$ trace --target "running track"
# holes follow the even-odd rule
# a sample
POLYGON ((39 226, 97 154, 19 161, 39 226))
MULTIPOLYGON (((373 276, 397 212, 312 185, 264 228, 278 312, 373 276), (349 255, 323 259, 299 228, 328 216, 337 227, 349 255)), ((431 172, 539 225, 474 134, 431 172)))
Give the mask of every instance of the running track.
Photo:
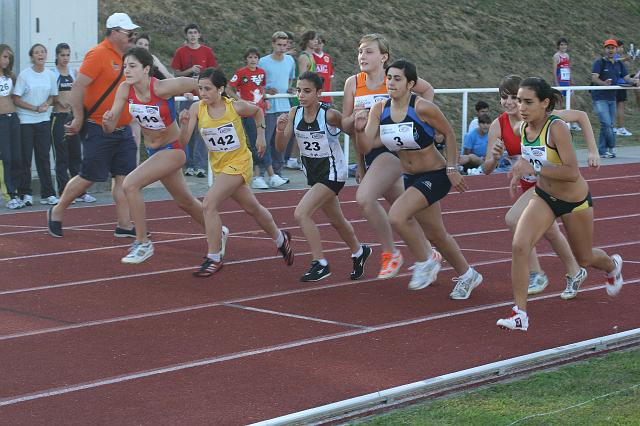
POLYGON ((619 298, 609 298, 603 289, 604 275, 593 269, 577 298, 567 302, 557 297, 564 287, 563 269, 545 242, 539 245, 543 265, 552 282, 544 293, 532 299, 529 308, 531 323, 528 333, 504 332, 495 326, 496 319, 506 314, 512 302, 510 278, 510 235, 502 219, 510 203, 506 175, 467 177, 471 190, 464 194, 451 193, 443 202, 446 227, 456 238, 470 262, 484 275, 484 282, 467 301, 448 300, 454 274, 447 264, 432 287, 416 292, 407 291, 411 255, 404 249, 407 262, 401 275, 385 282, 376 279, 380 251, 354 200, 354 187, 348 187, 341 193, 342 208, 362 241, 375 246, 363 280, 349 281, 350 254, 323 216, 318 217, 333 275, 320 283, 302 285, 297 279, 309 266, 308 248, 293 219, 293 210, 303 191, 265 193, 258 196, 278 223, 292 232, 297 263, 286 269, 269 238, 233 202, 224 206, 223 221, 231 230, 224 270, 207 280, 190 277, 206 247, 200 229, 169 201, 148 203, 147 212, 157 254, 142 265, 128 266, 119 263, 130 240, 112 238, 114 209, 112 205, 69 209, 65 218, 65 238, 57 239, 46 236, 44 211, 0 215, 0 418, 5 425, 85 424, 246 424, 455 371, 558 346, 640 327, 637 309, 640 293, 640 212, 640 165, 630 164, 582 171, 589 181, 596 208, 595 245, 623 256, 625 285, 619 298))

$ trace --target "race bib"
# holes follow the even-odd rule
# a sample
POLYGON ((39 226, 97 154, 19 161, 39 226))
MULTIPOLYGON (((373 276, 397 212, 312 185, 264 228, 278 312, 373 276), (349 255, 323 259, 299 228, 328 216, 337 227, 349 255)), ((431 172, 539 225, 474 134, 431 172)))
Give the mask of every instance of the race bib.
POLYGON ((420 147, 415 140, 414 135, 414 122, 407 122, 405 123, 401 123, 385 124, 380 126, 380 139, 385 146, 391 151, 398 151, 404 149, 420 149, 420 147))
POLYGON ((150 105, 133 104, 129 104, 129 113, 140 123, 141 127, 151 130, 158 130, 165 129, 166 127, 160 115, 160 106, 150 105))
POLYGON ((5 76, 1 77, 0 78, 0 96, 8 96, 12 93, 11 92, 13 86, 13 83, 11 79, 5 76))
POLYGON ((547 158, 546 146, 528 146, 522 145, 521 148, 522 157, 532 165, 547 166, 549 165, 547 158))
POLYGON ((311 158, 325 158, 331 156, 328 139, 325 131, 302 131, 296 130, 295 134, 300 150, 301 155, 311 158))
POLYGON ((560 80, 565 81, 570 81, 570 68, 560 68, 560 80))
POLYGON ((201 135, 209 151, 218 152, 228 152, 236 150, 240 147, 240 139, 232 123, 229 123, 216 128, 201 128, 201 135))
POLYGON ((389 94, 373 94, 371 95, 356 96, 354 100, 354 108, 360 108, 371 109, 376 102, 385 101, 389 98, 389 94))

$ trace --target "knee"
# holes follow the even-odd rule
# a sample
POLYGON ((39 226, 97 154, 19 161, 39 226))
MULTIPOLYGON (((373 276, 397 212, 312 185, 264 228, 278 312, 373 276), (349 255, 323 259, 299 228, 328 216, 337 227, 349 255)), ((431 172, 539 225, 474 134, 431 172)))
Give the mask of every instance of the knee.
POLYGON ((407 223, 408 219, 402 214, 396 210, 392 208, 389 212, 388 217, 389 222, 392 228, 396 230, 402 228, 403 225, 407 223))
POLYGON ((217 214, 218 208, 217 202, 214 201, 205 197, 202 204, 203 209, 204 213, 208 215, 213 214, 217 214))
POLYGON ((514 230, 518 222, 519 217, 508 212, 505 216, 505 222, 509 229, 514 230))
POLYGON ((523 257, 527 257, 532 249, 531 245, 527 242, 523 240, 514 239, 512 243, 512 254, 514 258, 518 257, 522 258, 523 257))
POLYGON ((302 210, 298 208, 296 208, 294 212, 294 217, 297 223, 300 224, 308 218, 308 215, 302 210))
POLYGON ((372 200, 365 191, 357 191, 356 196, 356 200, 359 206, 365 210, 368 210, 373 202, 376 200, 372 200))

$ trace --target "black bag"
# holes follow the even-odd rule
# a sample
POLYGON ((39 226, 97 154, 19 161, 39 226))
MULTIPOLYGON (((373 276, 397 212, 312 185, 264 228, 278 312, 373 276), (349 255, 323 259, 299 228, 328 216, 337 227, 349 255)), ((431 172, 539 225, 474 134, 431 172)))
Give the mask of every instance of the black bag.
MULTIPOLYGON (((78 133, 82 139, 85 139, 87 134, 87 126, 88 118, 98 109, 101 104, 109 95, 113 90, 118 83, 123 74, 124 66, 122 65, 119 73, 117 77, 112 83, 109 87, 97 101, 89 110, 83 107, 83 116, 84 116, 81 128, 78 133)), ((68 124, 73 120, 73 115, 71 115, 68 124)))

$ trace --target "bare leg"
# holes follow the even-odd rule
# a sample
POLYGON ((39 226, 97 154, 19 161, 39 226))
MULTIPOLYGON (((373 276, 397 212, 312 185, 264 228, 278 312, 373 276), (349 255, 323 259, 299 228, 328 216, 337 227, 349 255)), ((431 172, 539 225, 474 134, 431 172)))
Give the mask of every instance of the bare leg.
POLYGON ((208 253, 219 253, 221 249, 222 223, 220 218, 219 209, 220 205, 227 199, 233 195, 237 189, 245 184, 244 179, 241 175, 229 175, 221 173, 216 176, 215 183, 209 190, 206 195, 203 202, 205 227, 208 245, 208 253))
POLYGON ((205 227, 204 214, 202 204, 189 190, 181 170, 181 166, 170 174, 160 180, 180 208, 187 213, 199 224, 204 228, 205 227))
POLYGON ((343 241, 347 244, 350 249, 352 254, 357 252, 360 248, 361 245, 356 236, 353 228, 350 222, 346 220, 340 206, 340 204, 337 196, 333 196, 322 205, 322 209, 329 219, 332 226, 338 233, 343 241))
POLYGON ((403 194, 391 207, 389 211, 389 220, 393 229, 401 236, 418 262, 424 262, 430 258, 432 248, 414 217, 421 211, 429 207, 425 197, 418 191, 412 188, 408 188, 403 194))
POLYGON ((576 256, 578 263, 584 267, 592 267, 607 272, 613 271, 615 265, 609 256, 602 249, 593 248, 593 208, 589 208, 584 210, 564 215, 562 219, 567 231, 571 247, 576 256))
POLYGON ((76 175, 68 182, 60 198, 59 203, 52 208, 51 219, 55 221, 62 221, 64 212, 69 205, 78 197, 85 193, 93 184, 94 182, 84 179, 80 175, 76 175))
POLYGON ((275 223, 270 211, 260 204, 253 193, 247 185, 242 185, 232 194, 232 198, 250 215, 251 215, 259 226, 274 240, 278 238, 279 229, 275 223))
POLYGON ((324 258, 320 234, 312 217, 315 212, 332 198, 337 198, 334 192, 323 184, 315 184, 307 191, 300 201, 294 212, 294 216, 307 240, 312 253, 313 260, 318 260, 324 258))

